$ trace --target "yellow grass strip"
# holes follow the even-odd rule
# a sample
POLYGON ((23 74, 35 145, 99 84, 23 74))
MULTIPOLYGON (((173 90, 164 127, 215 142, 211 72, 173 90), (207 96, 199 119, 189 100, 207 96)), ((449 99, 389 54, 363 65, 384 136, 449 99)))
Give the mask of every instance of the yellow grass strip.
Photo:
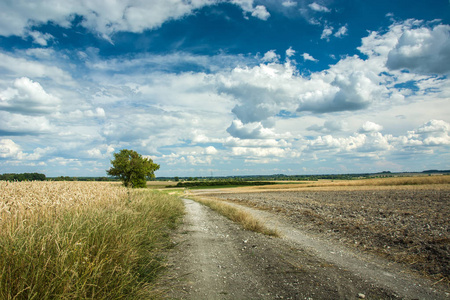
POLYGON ((192 199, 204 205, 209 207, 215 211, 226 217, 234 222, 239 223, 244 229, 256 232, 275 237, 279 237, 279 233, 275 230, 268 228, 256 219, 250 214, 234 207, 219 200, 201 197, 189 197, 192 199))

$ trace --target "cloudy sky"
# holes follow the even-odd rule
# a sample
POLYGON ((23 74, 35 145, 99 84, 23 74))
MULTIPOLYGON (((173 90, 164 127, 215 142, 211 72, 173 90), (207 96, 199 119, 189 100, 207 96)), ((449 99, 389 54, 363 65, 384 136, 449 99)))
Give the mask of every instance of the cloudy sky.
POLYGON ((0 173, 23 172, 39 172, 51 176, 105 176, 114 152, 131 148, 162 165, 156 176, 211 176, 266 174, 329 174, 392 171, 420 171, 428 169, 450 169, 450 0, 352 0, 52 0, 20 1, 0 0, 0 173))

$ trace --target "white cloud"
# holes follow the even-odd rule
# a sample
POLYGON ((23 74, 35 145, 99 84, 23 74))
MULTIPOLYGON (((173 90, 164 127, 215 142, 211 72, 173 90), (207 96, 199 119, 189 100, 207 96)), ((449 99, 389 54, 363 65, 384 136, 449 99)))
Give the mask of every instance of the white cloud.
POLYGON ((302 56, 305 61, 310 61, 317 62, 318 60, 314 58, 314 57, 307 53, 303 53, 302 56))
POLYGON ((321 35, 321 39, 324 39, 329 40, 329 38, 332 34, 334 29, 332 26, 325 25, 323 31, 321 35))
POLYGON ((6 75, 7 74, 11 77, 47 78, 48 78, 60 84, 70 85, 73 84, 72 78, 68 73, 57 67, 44 64, 40 62, 35 61, 31 61, 20 57, 14 57, 0 52, 0 67, 7 71, 6 75))
POLYGON ((33 116, 17 114, 6 112, 0 111, 0 130, 3 134, 14 135, 20 135, 29 134, 34 135, 40 133, 47 133, 52 131, 52 127, 47 117, 41 116, 33 116))
POLYGON ((275 133, 271 130, 266 128, 259 122, 254 123, 244 124, 239 120, 234 120, 231 125, 227 130, 227 131, 231 136, 236 137, 242 139, 262 139, 274 137, 275 133))
POLYGON ((232 111, 244 124, 254 122, 266 121, 271 117, 275 115, 281 110, 293 111, 297 105, 295 98, 302 89, 303 79, 294 75, 294 68, 288 63, 284 64, 272 63, 260 65, 252 68, 236 68, 230 73, 220 74, 217 78, 218 92, 230 95, 237 103, 232 111))
POLYGON ((191 13, 195 10, 207 5, 215 4, 215 1, 201 0, 187 2, 182 0, 162 1, 157 0, 136 2, 128 0, 107 2, 101 1, 67 1, 61 6, 57 0, 52 0, 48 1, 36 1, 32 3, 22 2, 2 2, 0 9, 3 13, 0 23, 0 35, 22 35, 24 31, 28 28, 29 24, 36 24, 45 23, 50 20, 55 23, 64 27, 68 27, 74 15, 81 15, 84 19, 82 23, 86 28, 100 33, 106 36, 110 36, 114 32, 122 31, 141 32, 146 29, 150 29, 157 28, 167 20, 180 18, 191 13))
POLYGON ((18 159, 22 158, 23 154, 20 146, 16 144, 13 140, 9 139, 0 139, 0 158, 9 158, 18 159))
POLYGON ((329 11, 331 10, 326 7, 315 2, 312 3, 308 5, 312 10, 319 12, 331 12, 329 11))
POLYGON ((442 120, 430 120, 414 131, 409 132, 409 139, 416 139, 422 141, 424 145, 450 145, 450 124, 442 120))
POLYGON ((376 32, 371 32, 369 36, 362 39, 362 46, 357 48, 363 53, 372 57, 380 57, 389 69, 391 71, 407 69, 415 73, 424 74, 447 74, 450 70, 450 26, 439 24, 431 28, 422 21, 413 19, 402 22, 395 23, 389 27, 389 31, 383 34, 376 32))
POLYGON ((55 38, 50 34, 48 33, 43 34, 43 33, 36 31, 31 31, 27 33, 33 38, 34 43, 36 43, 42 46, 47 46, 48 42, 49 41, 55 38))
POLYGON ((205 148, 205 153, 208 155, 214 155, 218 153, 218 151, 215 147, 211 146, 207 146, 209 147, 205 148))
POLYGON ((446 74, 450 72, 450 25, 437 25, 433 28, 422 27, 418 28, 409 28, 407 24, 403 26, 402 35, 398 38, 398 42, 394 49, 391 50, 388 55, 387 65, 391 70, 400 69, 407 69, 421 73, 429 73, 446 74))
POLYGON ((323 126, 320 126, 315 124, 308 127, 307 130, 315 131, 325 133, 335 133, 339 131, 345 130, 347 126, 346 122, 341 120, 328 120, 326 121, 325 121, 323 126))
POLYGON ((377 132, 381 131, 383 128, 382 126, 373 122, 368 121, 366 122, 365 122, 359 130, 358 132, 362 133, 377 132))
MULTIPOLYGON (((49 40, 51 36, 29 31, 32 25, 44 24, 50 21, 63 27, 69 27, 75 15, 83 16, 82 25, 93 32, 97 32, 106 39, 111 41, 110 37, 117 32, 125 31, 139 33, 147 29, 154 29, 159 27, 168 20, 178 19, 191 14, 196 10, 206 6, 215 5, 221 1, 211 0, 197 0, 193 1, 175 0, 168 1, 164 0, 138 1, 131 0, 119 1, 101 1, 97 0, 87 1, 65 1, 63 6, 56 0, 43 1, 39 0, 31 3, 22 1, 0 2, 1 17, 0 22, 0 35, 6 36, 15 35, 19 36, 34 35, 37 43, 44 45, 49 40)), ((265 7, 261 5, 253 6, 253 0, 232 0, 231 2, 239 6, 243 11, 263 20, 267 20, 270 15, 265 7)))
POLYGON ((348 73, 343 72, 342 66, 335 66, 342 72, 335 72, 322 73, 311 81, 312 86, 301 95, 299 97, 301 101, 297 111, 309 111, 318 113, 342 111, 348 111, 364 109, 370 106, 372 102, 381 96, 384 90, 378 84, 378 78, 374 74, 361 71, 355 71, 348 73))
POLYGON ((239 147, 235 147, 233 148, 232 149, 232 154, 235 156, 259 157, 286 157, 288 154, 288 150, 280 148, 255 148, 239 147))
MULTIPOLYGON (((234 137, 228 137, 223 143, 224 146, 233 148, 234 147, 255 147, 259 148, 266 147, 272 148, 276 147, 281 148, 289 147, 292 145, 289 143, 284 139, 267 138, 261 139, 242 139, 234 137)), ((288 134, 286 134, 286 138, 289 138, 288 134)))
POLYGON ((259 5, 257 6, 256 6, 252 13, 252 16, 256 17, 262 20, 266 20, 270 17, 270 13, 267 10, 265 6, 259 5))
POLYGON ((267 11, 266 7, 262 5, 258 5, 254 8, 254 1, 252 0, 231 0, 231 3, 240 6, 244 13, 249 13, 254 17, 258 18, 265 21, 266 20, 270 17, 270 13, 267 11))
POLYGON ((286 7, 292 7, 297 6, 297 2, 290 0, 285 0, 287 1, 283 1, 282 5, 286 7))
POLYGON ((46 92, 39 83, 32 80, 26 77, 22 77, 15 80, 12 87, 0 92, 0 110, 3 110, 25 114, 49 113, 57 109, 60 102, 60 99, 46 92))
POLYGON ((295 53, 296 51, 291 48, 293 47, 290 47, 290 48, 286 50, 286 56, 289 57, 293 57, 291 56, 295 55, 295 53))
POLYGON ((276 54, 275 50, 271 50, 267 52, 266 52, 261 60, 264 62, 277 62, 279 60, 280 56, 277 54, 276 54))
POLYGON ((104 118, 106 116, 103 108, 96 108, 95 111, 89 110, 85 111, 84 114, 85 116, 89 117, 93 117, 104 118))
POLYGON ((340 27, 336 33, 333 35, 338 38, 342 38, 342 37, 347 35, 348 31, 347 25, 343 25, 345 26, 340 27))

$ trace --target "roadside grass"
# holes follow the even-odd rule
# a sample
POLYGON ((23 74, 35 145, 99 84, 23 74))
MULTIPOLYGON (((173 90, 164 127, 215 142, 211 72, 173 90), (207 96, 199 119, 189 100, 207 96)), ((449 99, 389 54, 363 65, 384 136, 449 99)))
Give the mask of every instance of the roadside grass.
POLYGON ((169 247, 169 231, 174 228, 184 212, 184 206, 178 197, 144 189, 131 191, 129 196, 125 188, 107 183, 67 182, 0 182, 0 299, 130 299, 153 298, 158 296, 152 285, 163 265, 163 251, 169 247))
POLYGON ((189 197, 192 199, 210 208, 224 216, 229 219, 241 225, 244 229, 256 232, 275 237, 279 237, 279 234, 276 230, 270 229, 265 226, 259 221, 253 217, 248 213, 234 207, 221 201, 213 199, 201 197, 189 197))

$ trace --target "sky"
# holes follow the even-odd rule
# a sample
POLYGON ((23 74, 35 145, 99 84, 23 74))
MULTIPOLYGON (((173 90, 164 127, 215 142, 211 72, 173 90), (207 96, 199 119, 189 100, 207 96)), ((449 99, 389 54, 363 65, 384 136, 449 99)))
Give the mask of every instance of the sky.
POLYGON ((50 176, 105 176, 113 155, 123 149, 132 149, 160 164, 156 177, 191 176, 340 174, 388 171, 395 172, 450 168, 450 0, 140 0, 46 0, 26 1, 0 0, 0 173, 38 172, 50 176))

